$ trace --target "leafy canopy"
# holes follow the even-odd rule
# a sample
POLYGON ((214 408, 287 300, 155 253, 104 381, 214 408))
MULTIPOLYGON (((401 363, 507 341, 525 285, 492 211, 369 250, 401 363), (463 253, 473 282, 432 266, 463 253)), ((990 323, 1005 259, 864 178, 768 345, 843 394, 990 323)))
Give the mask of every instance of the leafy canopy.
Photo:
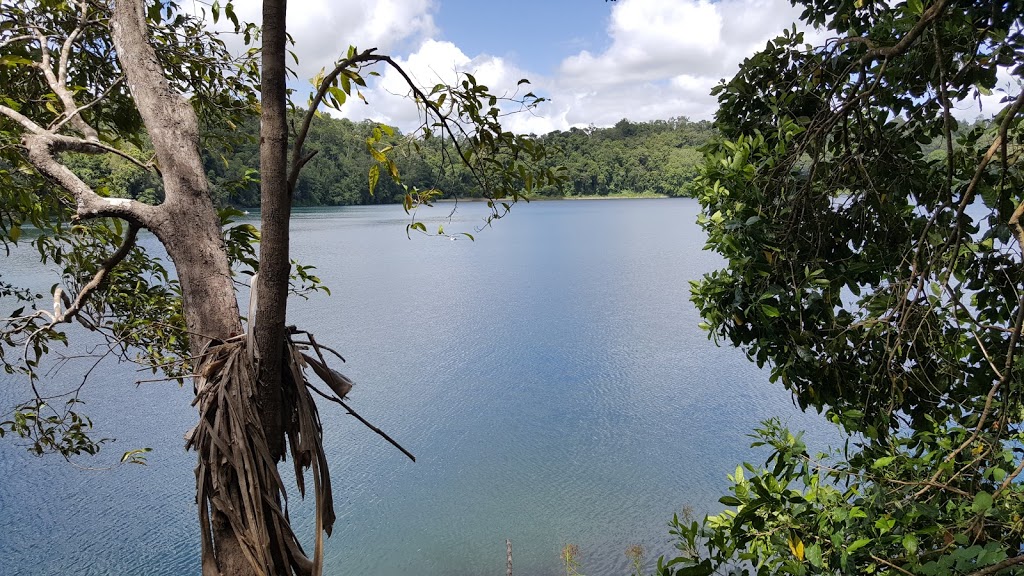
POLYGON ((832 36, 823 46, 809 47, 794 26, 746 61, 733 79, 718 86, 720 141, 710 147, 698 185, 708 246, 724 256, 728 265, 693 284, 693 297, 713 338, 736 345, 790 391, 801 406, 826 410, 830 419, 856 435, 841 452, 812 458, 800 439, 773 422, 757 433, 758 442, 774 448, 765 466, 738 468, 725 504, 736 508, 701 522, 675 522, 683 555, 662 565, 664 573, 703 574, 732 569, 739 573, 995 574, 1024 564, 1024 490, 1021 483, 1024 410, 1020 339, 1024 308, 1022 264, 1024 189, 1021 79, 1024 75, 1024 2, 903 1, 897 2, 802 0, 802 21, 827 29, 832 36), (1013 78, 992 120, 965 126, 953 112, 974 105, 974 99, 1000 90, 999 76, 1013 78))

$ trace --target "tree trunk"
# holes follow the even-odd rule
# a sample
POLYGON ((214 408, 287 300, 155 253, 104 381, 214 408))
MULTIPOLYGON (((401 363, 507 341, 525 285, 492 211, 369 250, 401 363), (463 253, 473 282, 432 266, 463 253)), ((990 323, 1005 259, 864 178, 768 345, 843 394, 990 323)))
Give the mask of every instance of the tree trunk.
POLYGON ((189 331, 190 352, 196 357, 210 339, 225 340, 242 332, 238 306, 217 214, 209 196, 197 196, 187 201, 166 205, 167 217, 152 229, 167 251, 175 267, 181 287, 186 325, 189 331))
MULTIPOLYGON (((198 120, 190 103, 173 89, 165 77, 155 51, 149 41, 142 0, 116 0, 111 20, 112 37, 129 86, 152 141, 160 167, 165 189, 165 202, 145 217, 145 224, 162 242, 175 266, 182 291, 184 313, 192 356, 198 355, 210 339, 226 340, 242 331, 238 306, 217 213, 212 201, 199 149, 198 120)), ((204 562, 203 576, 221 575, 233 576, 253 573, 227 521, 215 515, 213 520, 216 566, 204 562)))
POLYGON ((277 459, 283 459, 285 446, 281 385, 284 330, 290 267, 289 248, 289 227, 291 196, 287 184, 286 51, 286 0, 263 0, 260 155, 261 212, 260 271, 257 288, 256 330, 255 335, 260 385, 258 397, 267 441, 272 455, 277 459))
MULTIPOLYGON (((209 195, 201 195, 187 202, 177 202, 167 206, 169 218, 153 230, 164 245, 177 271, 183 298, 183 309, 189 334, 190 350, 193 356, 197 356, 211 339, 224 340, 242 332, 238 306, 217 215, 209 195)), ((253 570, 236 539, 233 529, 221 514, 214 512, 213 532, 216 566, 204 563, 202 576, 240 576, 252 574, 253 570)))

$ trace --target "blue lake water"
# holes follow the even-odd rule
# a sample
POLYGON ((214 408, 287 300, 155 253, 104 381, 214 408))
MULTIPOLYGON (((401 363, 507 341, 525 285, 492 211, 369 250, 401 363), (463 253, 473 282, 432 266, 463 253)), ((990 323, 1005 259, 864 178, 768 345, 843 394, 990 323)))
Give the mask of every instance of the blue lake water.
MULTIPOLYGON (((326 575, 504 575, 506 539, 512 539, 516 574, 541 576, 559 573, 559 549, 568 542, 580 547, 581 572, 592 576, 628 574, 627 545, 643 544, 651 561, 671 549, 666 522, 685 505, 701 513, 719 511, 727 475, 743 460, 762 462, 767 453, 750 450, 747 435, 760 420, 777 415, 821 446, 838 438, 820 416, 795 410, 788 394, 735 350, 710 343, 689 300, 688 282, 722 263, 716 256, 702 251, 705 238, 695 223, 698 207, 693 200, 544 201, 515 207, 511 216, 476 234, 476 242, 405 236, 406 215, 399 206, 337 208, 299 211, 292 222, 294 255, 314 266, 334 295, 292 301, 288 319, 347 356, 342 371, 356 382, 351 405, 417 455, 415 464, 332 404, 321 404, 327 454, 332 464, 338 521, 327 545, 326 575)), ((8 437, 0 441, 0 568, 1 574, 199 574, 199 544, 194 496, 194 456, 183 451, 182 435, 194 423, 190 386, 134 382, 149 375, 130 367, 103 363, 85 387, 86 412, 95 420, 99 435, 117 438, 100 457, 75 461, 81 467, 106 467, 129 448, 153 447, 147 465, 88 471, 55 457, 35 458, 8 437)), ((474 232, 486 210, 481 204, 461 203, 450 223, 446 204, 419 215, 431 227, 474 232)), ((47 287, 56 280, 23 249, 1 260, 4 277, 47 287)), ((23 382, 0 376, 0 408, 5 412, 28 393, 23 382)), ((73 361, 49 379, 55 384, 74 382, 88 364, 73 361)), ((293 513, 306 536, 311 532, 310 508, 292 498, 293 513)))

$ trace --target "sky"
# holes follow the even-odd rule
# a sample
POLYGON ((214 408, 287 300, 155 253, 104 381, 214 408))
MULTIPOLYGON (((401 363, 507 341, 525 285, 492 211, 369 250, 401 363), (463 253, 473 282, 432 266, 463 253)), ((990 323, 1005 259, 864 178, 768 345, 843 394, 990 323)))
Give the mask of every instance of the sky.
MULTIPOLYGON (((425 87, 454 80, 456 70, 472 73, 495 94, 514 94, 518 80, 528 77, 531 91, 549 100, 532 113, 509 116, 504 123, 515 132, 540 134, 572 127, 609 126, 624 118, 635 122, 686 116, 692 120, 713 119, 717 101, 708 92, 722 79, 731 77, 744 59, 798 20, 799 12, 788 0, 623 0, 518 0, 514 2, 456 0, 291 0, 288 7, 288 29, 294 39, 299 61, 293 86, 301 96, 311 91, 308 80, 354 45, 360 49, 374 47, 391 56, 425 87)), ((409 131, 418 127, 418 114, 399 75, 381 67, 381 78, 368 78, 367 105, 353 98, 335 115, 357 120, 370 118, 409 131)), ((260 22, 260 0, 235 0, 235 12, 245 21, 260 22)), ((812 30, 805 30, 809 41, 820 43, 826 36, 812 30)), ((965 116, 976 114, 965 104, 965 116)))

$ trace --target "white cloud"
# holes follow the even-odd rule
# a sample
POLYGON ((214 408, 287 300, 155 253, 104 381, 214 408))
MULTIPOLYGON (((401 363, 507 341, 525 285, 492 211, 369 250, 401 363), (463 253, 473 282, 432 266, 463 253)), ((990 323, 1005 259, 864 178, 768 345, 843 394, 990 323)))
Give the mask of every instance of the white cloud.
POLYGON ((660 2, 655 0, 622 0, 613 10, 608 32, 614 42, 607 51, 596 56, 586 51, 565 60, 561 67, 561 76, 567 82, 585 84, 592 87, 620 85, 624 82, 648 81, 662 79, 680 72, 704 72, 717 67, 714 57, 716 48, 721 45, 723 21, 717 6, 705 1, 660 2))
MULTIPOLYGON (((534 91, 551 99, 534 114, 521 114, 507 117, 507 126, 516 131, 541 133, 573 126, 611 125, 623 117, 638 121, 684 116, 694 119, 708 119, 713 115, 717 102, 708 94, 713 86, 736 71, 740 62, 797 20, 800 13, 785 0, 725 0, 716 4, 705 0, 619 0, 612 9, 607 30, 609 47, 598 54, 584 51, 565 59, 553 77, 542 77, 514 67, 503 58, 487 55, 467 55, 453 43, 428 40, 401 62, 424 85, 454 80, 453 70, 472 72, 495 92, 512 91, 520 77, 529 77, 534 91)), ((350 106, 343 115, 355 119, 371 117, 409 129, 419 123, 414 106, 387 92, 403 94, 407 91, 397 74, 388 71, 375 89, 366 93, 373 106, 350 106)))
MULTIPOLYGON (((639 121, 685 116, 694 120, 711 118, 718 104, 709 92, 721 79, 733 76, 742 60, 764 47, 765 43, 798 20, 799 10, 785 0, 621 0, 600 7, 611 10, 607 21, 605 49, 579 52, 564 59, 550 77, 519 68, 506 58, 489 54, 468 54, 455 42, 442 40, 433 16, 445 0, 309 0, 289 5, 288 24, 300 60, 294 85, 299 102, 310 88, 307 81, 322 67, 328 67, 353 44, 361 48, 375 47, 390 55, 423 87, 455 82, 458 72, 471 72, 495 94, 515 94, 519 78, 530 78, 530 90, 549 99, 537 111, 505 117, 506 126, 518 132, 544 133, 579 125, 609 126, 623 118, 639 121)), ((356 120, 370 118, 398 126, 408 132, 420 125, 419 111, 409 98, 406 83, 394 70, 380 68, 381 78, 366 77, 371 86, 363 90, 370 106, 352 97, 339 115, 356 120)), ((1000 69, 997 93, 956 103, 957 118, 972 120, 980 114, 989 115, 1000 109, 999 99, 1020 92, 1007 70, 1000 69)), ((261 1, 235 0, 235 9, 242 20, 260 22, 261 1)), ((809 43, 821 45, 826 35, 803 27, 809 43)), ((515 53, 506 46, 494 46, 494 53, 515 53)), ((559 38, 535 38, 535 42, 567 42, 559 38)), ((459 30, 448 30, 446 36, 457 41, 459 30)))
POLYGON ((588 124, 609 125, 624 117, 637 121, 683 116, 693 119, 710 119, 717 103, 708 93, 720 79, 732 77, 742 59, 765 47, 765 43, 798 20, 799 11, 784 0, 725 0, 715 3, 704 0, 622 0, 614 7, 608 28, 611 43, 608 49, 597 55, 585 51, 566 59, 562 64, 557 82, 552 86, 557 96, 573 103, 572 108, 564 117, 570 125, 588 124))
MULTIPOLYGON (((308 0, 289 6, 288 23, 300 61, 296 86, 300 102, 309 88, 307 82, 321 67, 329 66, 353 44, 361 48, 376 47, 389 54, 422 86, 455 81, 456 71, 472 73, 495 94, 514 94, 517 81, 525 76, 534 83, 528 88, 551 99, 533 114, 512 115, 505 122, 515 131, 540 133, 577 126, 610 125, 622 118, 638 121, 684 116, 699 120, 712 117, 717 103, 708 91, 721 79, 732 76, 740 62, 797 20, 799 13, 787 0, 620 0, 611 6, 607 29, 607 49, 595 52, 582 51, 565 59, 551 78, 517 68, 504 58, 487 54, 467 54, 451 41, 441 41, 432 15, 442 0, 308 0)), ((410 130, 419 125, 418 110, 406 97, 409 88, 396 72, 379 68, 381 79, 366 78, 371 85, 363 91, 370 103, 369 107, 351 98, 340 115, 356 120, 371 118, 410 130)), ((236 11, 243 20, 260 22, 260 1, 236 0, 236 11)), ((506 47, 495 46, 495 52, 507 52, 506 47)), ((457 38, 457 31, 448 31, 450 37, 457 38)))
MULTIPOLYGON (((331 0, 305 0, 288 4, 287 29, 295 41, 293 48, 299 58, 299 63, 295 70, 300 83, 305 83, 322 68, 330 68, 333 62, 346 53, 351 44, 362 50, 375 47, 385 54, 417 44, 420 40, 438 34, 432 15, 436 7, 434 0, 349 0, 342 2, 331 0)), ((234 9, 240 20, 259 24, 262 20, 262 2, 258 0, 235 0, 234 9)), ((242 39, 227 37, 230 46, 241 53, 242 39)), ((219 29, 226 29, 223 18, 219 29)))

